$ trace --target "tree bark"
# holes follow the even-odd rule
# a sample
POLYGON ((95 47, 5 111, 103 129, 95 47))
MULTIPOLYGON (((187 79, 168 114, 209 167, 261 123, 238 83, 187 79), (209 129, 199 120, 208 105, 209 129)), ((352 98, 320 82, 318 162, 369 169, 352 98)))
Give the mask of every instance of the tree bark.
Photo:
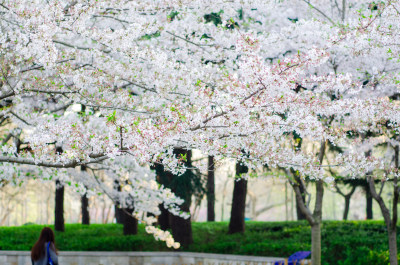
POLYGON ((164 230, 164 231, 169 229, 171 228, 170 221, 170 214, 168 210, 164 208, 165 207, 161 204, 159 207, 161 213, 158 217, 158 224, 160 225, 160 229, 164 230))
POLYGON ((64 186, 61 186, 59 181, 57 179, 56 181, 56 185, 55 204, 55 230, 64 232, 65 231, 64 220, 64 186))
MULTIPOLYGON (((118 224, 123 224, 123 210, 119 207, 120 203, 119 201, 116 201, 114 205, 114 213, 117 225, 118 224)), ((118 190, 116 191, 121 191, 121 186, 118 180, 115 180, 114 183, 114 189, 118 190)))
POLYGON ((321 265, 321 231, 322 213, 323 195, 324 193, 323 180, 318 180, 316 183, 316 201, 313 216, 314 221, 311 225, 312 242, 312 246, 311 261, 313 265, 321 265))
POLYGON ((90 217, 88 208, 89 206, 89 201, 87 197, 87 196, 86 192, 82 197, 81 195, 81 204, 82 220, 82 224, 85 225, 89 225, 90 223, 90 217))
MULTIPOLYGON (((180 243, 183 248, 187 248, 189 245, 193 243, 192 229, 191 224, 191 218, 185 219, 181 217, 170 214, 170 222, 171 226, 172 234, 175 240, 176 241, 180 243)), ((188 199, 181 205, 181 210, 185 212, 190 212, 190 207, 191 201, 192 200, 188 199)))
POLYGON ((348 216, 350 204, 350 197, 346 196, 345 199, 345 206, 343 214, 343 220, 348 220, 348 216))
POLYGON ((321 265, 321 234, 322 212, 322 205, 323 191, 324 193, 323 186, 323 180, 318 180, 316 184, 316 192, 317 190, 316 198, 316 202, 315 206, 314 213, 311 212, 304 202, 303 202, 298 184, 292 182, 292 185, 295 191, 296 199, 297 200, 302 212, 304 213, 307 220, 311 227, 311 265, 321 265))
POLYGON ((311 264, 314 265, 320 265, 321 263, 321 223, 319 222, 317 222, 311 226, 311 264))
POLYGON ((214 169, 215 171, 214 162, 214 157, 212 156, 208 156, 208 168, 207 189, 207 221, 212 222, 210 221, 215 221, 215 182, 214 169))
MULTIPOLYGON (((296 208, 297 220, 305 220, 306 218, 305 214, 303 213, 301 209, 298 201, 296 199, 296 208)), ((304 204, 306 199, 305 196, 305 190, 304 185, 300 184, 299 187, 301 193, 301 197, 304 204)))
POLYGON ((372 196, 369 188, 368 185, 365 187, 366 195, 366 219, 368 220, 372 220, 373 218, 373 198, 372 196))
POLYGON ((126 235, 133 235, 137 234, 138 228, 138 220, 132 216, 132 214, 134 210, 133 208, 123 208, 125 209, 121 209, 121 214, 123 226, 123 234, 126 235))
MULTIPOLYGON (((389 248, 390 258, 390 264, 395 265, 399 264, 398 263, 397 250, 397 227, 398 213, 397 208, 399 201, 399 192, 398 181, 397 177, 394 177, 393 182, 394 187, 393 188, 393 195, 392 216, 392 220, 391 224, 390 229, 388 229, 389 248)), ((394 155, 395 165, 396 169, 399 169, 399 147, 398 145, 394 147, 395 154, 394 155)))
MULTIPOLYGON (((313 213, 312 214, 310 210, 305 203, 302 198, 302 194, 299 187, 301 184, 296 182, 296 183, 291 182, 295 192, 297 204, 300 208, 302 212, 305 216, 311 227, 311 244, 312 242, 311 251, 311 265, 321 265, 321 233, 322 215, 322 211, 323 197, 324 191, 323 180, 316 180, 316 200, 313 213)), ((326 141, 322 141, 319 154, 319 160, 321 166, 325 153, 326 141)))
MULTIPOLYGON (((90 220, 89 207, 89 201, 87 197, 87 193, 85 193, 85 194, 81 196, 81 207, 82 219, 81 221, 83 225, 88 225, 90 224, 90 220)), ((81 171, 86 171, 86 166, 81 166, 81 171)))
POLYGON ((116 223, 119 224, 123 224, 123 213, 122 215, 123 210, 117 205, 115 203, 114 208, 116 223))
MULTIPOLYGON (((368 176, 372 174, 372 172, 367 172, 367 175, 365 181, 366 202, 366 219, 368 220, 372 220, 373 218, 373 198, 371 194, 370 187, 368 180, 367 181, 368 176)), ((373 150, 367 150, 369 151, 365 152, 365 157, 369 157, 371 155, 372 151, 373 150)))
MULTIPOLYGON (((160 214, 157 219, 158 221, 158 225, 161 227, 159 228, 165 231, 171 228, 170 221, 170 215, 169 211, 165 208, 163 204, 160 204, 159 207, 161 214, 160 214)), ((157 182, 162 185, 166 187, 168 187, 169 184, 168 181, 160 176, 160 172, 158 172, 157 175, 157 182)), ((161 168, 163 168, 158 170, 165 172, 164 171, 164 167, 161 165, 156 166, 158 167, 154 166, 151 168, 157 172, 157 167, 161 168)))
POLYGON ((388 234, 389 252, 389 256, 390 264, 392 265, 396 265, 398 264, 397 251, 397 229, 395 225, 394 227, 389 230, 388 229, 388 234))
POLYGON ((350 205, 351 196, 354 194, 356 187, 357 186, 352 186, 352 187, 351 191, 347 194, 344 194, 337 185, 336 188, 336 190, 340 195, 344 197, 345 201, 345 206, 343 214, 343 220, 347 220, 348 218, 348 216, 350 205))
MULTIPOLYGON (((396 229, 397 221, 397 210, 393 212, 393 220, 391 219, 389 210, 386 206, 380 194, 376 192, 374 181, 372 177, 368 177, 368 180, 372 196, 378 203, 381 209, 382 214, 384 218, 385 223, 387 227, 389 250, 389 257, 391 265, 398 265, 397 254, 397 244, 396 235, 397 227, 396 229), (392 221, 396 221, 395 223, 392 221)), ((395 186, 395 193, 397 189, 397 197, 398 197, 397 180, 395 186)), ((393 203, 397 209, 398 198, 395 204, 395 197, 393 203)))
MULTIPOLYGON (((397 250, 397 220, 398 218, 397 205, 399 201, 399 192, 398 181, 397 177, 394 177, 393 182, 394 187, 393 194, 392 218, 391 218, 389 209, 386 206, 381 196, 381 192, 377 193, 375 187, 374 179, 370 176, 367 177, 370 191, 372 196, 378 203, 381 209, 382 214, 384 218, 385 223, 387 227, 389 250, 389 259, 391 265, 398 265, 397 250)), ((394 146, 395 154, 394 159, 395 161, 395 166, 398 170, 399 166, 399 146, 394 146)), ((384 183, 380 184, 383 185, 384 183)))
MULTIPOLYGON (((235 180, 233 193, 232 202, 231 214, 228 233, 230 234, 237 233, 245 233, 245 207, 247 191, 247 180, 242 178, 243 179, 235 180)), ((249 169, 238 162, 236 164, 236 174, 239 175, 243 173, 247 173, 249 169)))
MULTIPOLYGON (((193 243, 192 229, 191 224, 191 217, 185 219, 181 217, 170 214, 170 223, 173 237, 176 241, 180 243, 182 248, 186 248, 193 243)), ((178 148, 173 151, 178 156, 176 157, 186 156, 186 166, 190 168, 192 165, 191 158, 192 154, 191 150, 179 149, 178 148)), ((192 195, 187 192, 184 194, 176 194, 184 199, 184 203, 180 207, 183 212, 190 212, 190 208, 192 195)), ((171 172, 167 172, 170 182, 175 176, 171 172)))
POLYGON ((244 233, 245 229, 245 206, 247 190, 247 180, 243 179, 234 182, 234 187, 232 203, 230 223, 229 224, 229 229, 228 234, 238 233, 244 233))

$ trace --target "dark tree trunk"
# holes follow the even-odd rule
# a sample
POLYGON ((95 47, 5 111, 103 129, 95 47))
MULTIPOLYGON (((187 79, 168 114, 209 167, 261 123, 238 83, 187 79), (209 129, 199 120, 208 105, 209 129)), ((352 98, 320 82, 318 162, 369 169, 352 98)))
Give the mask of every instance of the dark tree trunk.
MULTIPOLYGON (((313 213, 312 218, 308 218, 312 229, 311 234, 311 265, 322 265, 321 246, 321 232, 322 216, 322 212, 324 189, 324 183, 321 179, 316 181, 316 200, 313 213)), ((327 141, 323 141, 320 147, 319 160, 321 166, 324 158, 327 141)), ((307 211, 302 210, 304 214, 307 214, 307 211)))
MULTIPOLYGON (((397 265, 398 263, 398 257, 397 252, 398 254, 397 243, 397 232, 398 210, 398 206, 400 194, 399 195, 398 178, 394 176, 393 183, 393 188, 392 215, 392 219, 389 228, 389 224, 388 227, 388 236, 389 250, 389 254, 390 264, 393 265, 397 265)), ((398 145, 394 147, 394 154, 395 166, 398 171, 399 167, 399 147, 398 145)))
POLYGON ((350 203, 351 197, 354 193, 356 189, 356 185, 353 185, 350 192, 348 194, 344 194, 337 185, 336 188, 336 190, 340 195, 344 197, 345 201, 345 205, 343 215, 343 220, 347 220, 348 218, 349 211, 350 207, 350 203))
POLYGON ((371 194, 370 189, 367 185, 365 188, 366 194, 366 219, 369 220, 373 219, 373 198, 371 194))
MULTIPOLYGON (((389 208, 386 206, 381 194, 384 182, 381 183, 381 189, 379 193, 376 192, 374 180, 371 176, 368 176, 367 179, 372 197, 375 199, 380 207, 387 229, 388 242, 389 248, 389 257, 390 265, 398 265, 397 234, 397 229, 398 211, 397 209, 399 201, 399 192, 398 181, 397 177, 393 177, 393 193, 392 212, 392 216, 391 216, 389 208)), ((394 154, 395 165, 396 169, 399 169, 399 145, 394 146, 395 156, 394 154)))
MULTIPOLYGON (((159 207, 161 214, 158 216, 157 221, 158 219, 158 224, 163 231, 167 230, 171 228, 170 221, 170 215, 169 211, 165 208, 163 204, 160 204, 159 207)), ((152 166, 151 169, 155 170, 157 174, 157 182, 162 185, 166 187, 170 186, 169 185, 168 181, 164 178, 160 176, 161 172, 160 171, 164 172, 164 167, 160 164, 156 165, 158 166, 152 166)))
MULTIPOLYGON (((366 219, 369 220, 373 219, 373 197, 371 193, 370 187, 366 176, 365 180, 365 184, 366 200, 366 219)), ((371 155, 372 151, 373 150, 367 150, 369 151, 365 152, 365 157, 369 157, 371 155)), ((372 173, 373 172, 368 172, 367 175, 371 175, 372 173)))
MULTIPOLYGON (((306 216, 302 211, 298 201, 296 199, 296 206, 297 220, 305 220, 306 218, 306 216)), ((304 204, 306 199, 305 194, 305 189, 304 185, 300 184, 299 186, 299 191, 300 189, 301 197, 304 204)), ((299 177, 298 179, 299 183, 301 183, 301 181, 299 177)))
POLYGON ((134 210, 133 208, 125 208, 123 209, 119 209, 121 210, 121 214, 123 226, 123 234, 126 235, 133 235, 137 234, 138 228, 138 220, 132 216, 132 214, 134 210))
MULTIPOLYGON (((245 207, 247 191, 247 180, 242 178, 243 179, 235 180, 233 193, 232 202, 231 214, 228 233, 230 234, 237 233, 244 233, 245 229, 245 207)), ((238 162, 236 164, 236 174, 239 175, 243 173, 247 173, 248 169, 246 166, 242 165, 238 162)))
POLYGON ((64 220, 64 186, 61 186, 59 181, 57 179, 56 181, 56 185, 55 204, 55 230, 58 231, 65 231, 64 220))
POLYGON ((298 202, 298 204, 305 215, 307 220, 311 227, 311 265, 322 265, 321 254, 321 237, 322 215, 322 208, 324 189, 322 180, 317 180, 316 185, 316 201, 314 210, 313 214, 303 201, 301 195, 298 183, 292 183, 296 195, 296 199, 298 202))
MULTIPOLYGON (((123 212, 121 208, 119 207, 120 203, 119 201, 116 201, 114 205, 114 212, 117 225, 118 224, 123 224, 123 212)), ((115 180, 114 183, 114 189, 118 191, 121 191, 121 186, 118 180, 115 180)))
POLYGON ((399 193, 397 185, 397 178, 394 179, 394 194, 392 214, 392 218, 391 218, 389 209, 386 206, 381 196, 381 194, 376 192, 374 180, 370 176, 368 181, 370 186, 371 193, 373 197, 378 203, 381 209, 382 214, 387 228, 387 232, 389 249, 389 255, 390 265, 398 265, 397 252, 397 240, 396 235, 397 229, 396 224, 397 226, 397 205, 399 197, 399 193))
POLYGON ((116 223, 119 224, 123 224, 123 220, 121 219, 123 218, 122 214, 123 216, 122 212, 123 212, 121 208, 117 205, 115 203, 114 208, 116 223))
POLYGON ((321 255, 321 222, 314 223, 316 224, 311 225, 311 235, 312 239, 311 240, 312 244, 311 249, 311 264, 322 264, 321 255))
POLYGON ((345 197, 345 206, 343 214, 343 220, 348 220, 348 216, 350 205, 350 201, 351 197, 345 197))
POLYGON ((86 192, 81 198, 81 204, 82 220, 82 224, 85 225, 89 225, 90 223, 90 217, 88 208, 89 206, 89 201, 87 197, 87 196, 86 192))
MULTIPOLYGON (((307 205, 304 202, 302 198, 302 194, 300 190, 301 182, 290 182, 294 189, 296 196, 296 200, 311 227, 311 265, 322 265, 321 250, 321 236, 322 214, 323 199, 324 191, 323 180, 316 180, 316 199, 313 213, 311 212, 307 205)), ((328 141, 322 141, 320 146, 319 159, 320 164, 322 164, 325 153, 326 143, 328 141)))
MULTIPOLYGON (((189 245, 193 243, 192 229, 191 224, 191 218, 185 219, 181 217, 170 214, 170 221, 172 233, 173 236, 175 241, 180 243, 183 248, 187 248, 189 245)), ((187 199, 181 207, 181 210, 185 212, 189 212, 190 208, 191 200, 187 199)))
POLYGON ((243 179, 238 180, 240 181, 235 181, 234 186, 233 196, 232 203, 231 216, 229 225, 229 229, 228 233, 230 234, 235 233, 244 233, 245 229, 245 205, 247 190, 247 180, 243 179))
MULTIPOLYGON (((173 237, 175 241, 180 243, 182 248, 186 248, 193 243, 192 229, 191 224, 191 218, 184 219, 184 218, 170 214, 170 223, 173 237)), ((174 152, 177 156, 177 157, 186 156, 186 167, 192 167, 191 160, 191 156, 192 154, 191 150, 179 149, 175 149, 174 152)), ((190 212, 191 199, 192 195, 187 192, 184 194, 176 194, 184 199, 184 203, 180 207, 183 212, 190 212)), ((166 172, 170 181, 175 177, 172 173, 166 172)))
POLYGON ((170 214, 168 210, 162 205, 160 205, 159 208, 161 212, 161 213, 158 217, 158 224, 160 225, 160 229, 164 230, 164 231, 169 229, 171 228, 170 221, 170 214))
MULTIPOLYGON (((166 187, 169 187, 176 195, 184 200, 184 204, 180 205, 180 211, 190 213, 191 198, 195 189, 192 181, 194 176, 189 168, 183 175, 176 176, 169 171, 165 170, 163 165, 159 164, 154 166, 157 173, 157 178, 158 182, 166 187)), ((160 206, 161 214, 158 218, 158 222, 162 231, 171 228, 173 239, 179 243, 183 249, 187 248, 193 241, 191 222, 190 217, 186 219, 169 213, 161 204, 160 206)), ((190 168, 192 167, 191 160, 191 155, 193 153, 189 150, 181 148, 175 148, 173 152, 178 159, 186 160, 184 162, 186 167, 190 168)))
MULTIPOLYGON (((299 188, 301 193, 302 203, 306 204, 306 187, 303 182, 298 175, 298 173, 293 169, 290 170, 290 171, 298 184, 299 184, 299 188)), ((302 138, 298 135, 295 133, 294 132, 294 137, 295 143, 294 148, 296 151, 300 151, 302 147, 302 138)), ((304 220, 306 219, 306 215, 303 213, 299 204, 296 199, 296 210, 297 220, 304 220)))
POLYGON ((388 235, 389 251, 389 256, 390 264, 393 265, 397 265, 398 263, 397 252, 398 254, 397 245, 397 230, 396 226, 392 226, 394 227, 388 231, 388 235))
MULTIPOLYGON (((56 184, 55 201, 55 230, 58 231, 62 231, 62 233, 65 229, 64 224, 64 187, 65 186, 61 185, 60 181, 56 180, 55 186, 56 184)), ((60 155, 61 153, 62 155, 63 151, 61 147, 56 147, 56 154, 60 155)))
MULTIPOLYGON (((85 194, 81 196, 81 206, 82 220, 82 224, 85 225, 89 225, 90 223, 89 206, 89 201, 87 197, 87 193, 85 193, 85 194)), ((82 165, 81 167, 81 171, 86 171, 86 166, 82 165)))
POLYGON ((215 221, 215 182, 214 169, 215 171, 214 162, 214 157, 212 156, 208 156, 208 168, 207 189, 207 221, 215 221))

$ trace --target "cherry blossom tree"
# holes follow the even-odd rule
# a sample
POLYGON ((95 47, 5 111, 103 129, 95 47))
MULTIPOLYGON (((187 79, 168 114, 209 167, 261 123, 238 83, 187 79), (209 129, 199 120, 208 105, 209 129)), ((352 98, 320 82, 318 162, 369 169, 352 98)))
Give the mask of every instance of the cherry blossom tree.
MULTIPOLYGON (((83 165, 101 168, 104 163, 118 173, 119 161, 129 158, 132 164, 160 163, 174 174, 184 173, 184 158, 175 156, 173 150, 176 146, 199 150, 213 157, 232 157, 252 168, 260 165, 290 169, 317 181, 317 203, 313 214, 304 204, 299 206, 312 226, 312 264, 321 264, 320 230, 322 214, 323 183, 334 181, 325 171, 324 158, 326 142, 338 145, 356 146, 361 142, 347 137, 348 132, 383 131, 382 121, 389 121, 397 131, 399 106, 387 98, 387 94, 399 90, 398 69, 399 47, 397 39, 399 22, 399 3, 392 1, 376 5, 365 1, 343 1, 341 7, 334 1, 303 2, 293 9, 294 1, 271 2, 257 1, 120 1, 116 0, 90 1, 5 1, 0 6, 2 12, 0 50, 2 85, 0 99, 4 102, 0 117, 11 121, 21 133, 22 148, 5 144, 0 159, 4 172, 13 172, 14 164, 34 166, 54 171, 83 165), (321 146, 318 150, 296 150, 290 147, 293 131, 303 139, 321 146), (85 112, 80 114, 72 110, 77 104, 86 106, 85 112), (56 145, 61 145, 63 152, 55 153, 56 145), (368 76, 368 83, 362 82, 368 76)), ((357 177, 379 166, 377 160, 357 155, 355 148, 335 157, 334 163, 350 176, 357 177)), ((118 201, 134 201, 136 210, 138 204, 132 194, 118 201)), ((144 189, 137 182, 131 181, 133 188, 144 189)), ((298 198, 298 183, 292 182, 298 198)), ((94 184, 95 178, 84 185, 94 184)), ((168 236, 169 245, 174 245, 168 236)), ((164 194, 162 188, 156 191, 164 194)))

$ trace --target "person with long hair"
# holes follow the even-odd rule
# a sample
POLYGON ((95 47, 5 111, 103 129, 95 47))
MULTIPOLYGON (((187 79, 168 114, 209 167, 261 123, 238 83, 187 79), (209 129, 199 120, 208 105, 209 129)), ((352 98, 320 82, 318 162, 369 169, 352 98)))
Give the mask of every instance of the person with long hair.
POLYGON ((48 265, 50 260, 52 261, 53 265, 58 265, 58 254, 57 250, 55 246, 55 238, 54 233, 52 229, 48 227, 44 227, 41 232, 40 236, 38 240, 33 247, 31 251, 31 259, 33 265, 48 265))

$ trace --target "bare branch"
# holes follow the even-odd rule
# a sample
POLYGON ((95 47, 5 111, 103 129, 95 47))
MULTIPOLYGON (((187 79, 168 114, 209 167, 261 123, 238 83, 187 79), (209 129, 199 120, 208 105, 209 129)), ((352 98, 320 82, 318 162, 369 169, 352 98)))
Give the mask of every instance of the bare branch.
POLYGON ((342 0, 342 20, 344 23, 346 8, 346 0, 342 0))
POLYGON ((175 37, 185 41, 189 43, 199 47, 203 49, 204 51, 205 47, 204 49, 205 46, 211 47, 215 45, 209 44, 199 44, 191 41, 185 38, 179 36, 169 31, 167 31, 165 32, 175 37))
POLYGON ((381 196, 381 195, 383 191, 384 186, 386 182, 384 181, 382 181, 381 184, 380 190, 378 195, 381 196))
POLYGON ((3 100, 4 99, 15 95, 15 92, 13 91, 11 91, 5 94, 0 95, 0 100, 3 100))
POLYGON ((97 163, 101 162, 109 158, 105 155, 100 157, 92 159, 91 160, 86 162, 82 161, 72 160, 66 163, 54 162, 46 162, 36 161, 32 159, 23 158, 21 157, 16 157, 0 156, 0 162, 12 163, 19 164, 31 165, 47 167, 56 168, 73 168, 77 166, 90 164, 97 163))
MULTIPOLYGON (((33 70, 38 70, 43 68, 43 65, 33 65, 25 69, 23 69, 19 72, 22 73, 33 70)), ((75 58, 71 58, 69 59, 62 60, 55 62, 58 63, 62 63, 75 60, 75 58)))
POLYGON ((32 126, 32 124, 28 122, 24 119, 22 118, 18 115, 12 111, 9 112, 16 117, 16 118, 20 120, 24 123, 28 125, 32 126))
POLYGON ((332 24, 335 25, 334 21, 330 18, 323 12, 319 9, 313 5, 312 5, 310 1, 304 0, 302 0, 306 3, 312 8, 314 9, 324 17, 332 24))
POLYGON ((311 225, 313 225, 315 222, 313 215, 309 209, 305 204, 302 198, 301 192, 298 184, 290 181, 289 183, 291 184, 295 192, 297 204, 311 225))
POLYGON ((51 91, 51 90, 33 89, 27 89, 29 90, 24 90, 28 92, 33 92, 49 94, 60 94, 62 95, 67 94, 71 94, 78 93, 78 91, 59 91, 55 90, 51 91))
POLYGON ((389 226, 391 222, 390 216, 390 212, 388 208, 386 206, 381 196, 376 192, 374 180, 371 176, 368 176, 367 179, 372 197, 377 201, 381 209, 386 225, 389 226))

